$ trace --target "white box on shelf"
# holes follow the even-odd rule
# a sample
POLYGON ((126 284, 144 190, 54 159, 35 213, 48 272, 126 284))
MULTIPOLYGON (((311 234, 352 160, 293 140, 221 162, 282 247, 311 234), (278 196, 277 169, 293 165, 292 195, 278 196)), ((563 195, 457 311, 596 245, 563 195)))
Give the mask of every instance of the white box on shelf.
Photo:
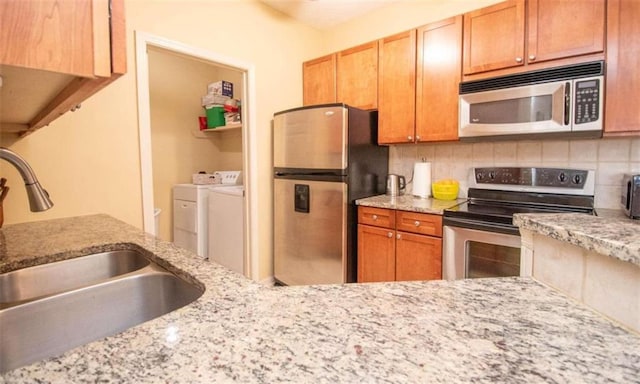
POLYGON ((233 98, 233 83, 222 80, 224 81, 213 82, 208 85, 208 94, 215 94, 219 95, 226 96, 233 98))

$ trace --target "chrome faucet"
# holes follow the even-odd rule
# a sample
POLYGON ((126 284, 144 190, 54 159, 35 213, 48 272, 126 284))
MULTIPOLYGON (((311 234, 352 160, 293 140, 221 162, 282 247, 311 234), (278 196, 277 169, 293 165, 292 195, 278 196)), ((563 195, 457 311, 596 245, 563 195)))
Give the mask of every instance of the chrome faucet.
POLYGON ((53 206, 53 202, 51 201, 47 192, 40 185, 33 171, 29 165, 21 156, 9 149, 0 146, 0 159, 4 159, 15 167, 19 172, 24 180, 30 206, 30 210, 33 212, 38 212, 47 210, 53 206))

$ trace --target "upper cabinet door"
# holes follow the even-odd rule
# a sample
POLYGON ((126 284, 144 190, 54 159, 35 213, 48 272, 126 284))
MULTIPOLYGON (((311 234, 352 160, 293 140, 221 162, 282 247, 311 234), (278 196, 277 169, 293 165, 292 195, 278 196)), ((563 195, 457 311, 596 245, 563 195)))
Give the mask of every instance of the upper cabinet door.
POLYGON ((418 59, 416 109, 416 135, 419 141, 445 141, 458 139, 458 85, 461 80, 462 38, 462 16, 457 16, 440 22, 430 24, 418 29, 418 59))
POLYGON ((310 105, 332 103, 336 103, 336 54, 332 54, 312 60, 303 63, 303 105, 310 105))
POLYGON ((605 0, 528 0, 528 36, 527 63, 533 63, 594 53, 603 52, 604 48, 605 28, 605 0))
POLYGON ((111 49, 109 11, 109 0, 76 0, 72 1, 54 0, 39 0, 37 1, 0 1, 0 8, 0 58, 0 63, 20 67, 38 69, 82 77, 111 77, 111 49))
POLYGON ((606 83, 606 103, 604 131, 606 136, 617 135, 640 135, 640 115, 636 101, 640 87, 640 72, 637 67, 640 59, 640 1, 634 0, 608 0, 607 21, 606 83))
POLYGON ((510 0, 505 2, 464 14, 464 39, 463 74, 467 75, 499 69, 520 66, 524 65, 525 17, 525 0, 510 0))
POLYGON ((381 144, 414 142, 415 124, 415 96, 416 74, 416 31, 412 30, 384 38, 379 41, 379 61, 378 90, 379 94, 378 141, 381 144))
POLYGON ((378 105, 378 41, 365 44, 337 53, 337 101, 357 108, 366 109, 377 109, 378 105))

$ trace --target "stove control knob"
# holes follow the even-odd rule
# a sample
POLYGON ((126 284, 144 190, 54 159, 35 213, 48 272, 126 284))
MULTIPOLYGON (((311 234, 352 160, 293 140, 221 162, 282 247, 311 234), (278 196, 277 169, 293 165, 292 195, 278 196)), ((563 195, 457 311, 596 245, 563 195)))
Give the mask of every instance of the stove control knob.
POLYGON ((484 174, 480 172, 479 171, 476 175, 476 180, 478 180, 479 181, 484 179, 484 174))
POLYGON ((578 184, 579 185, 583 183, 583 179, 581 175, 579 174, 575 174, 577 175, 574 175, 572 180, 574 184, 578 184))
POLYGON ((563 172, 561 172, 558 176, 559 181, 563 183, 567 180, 567 177, 565 173, 563 172))

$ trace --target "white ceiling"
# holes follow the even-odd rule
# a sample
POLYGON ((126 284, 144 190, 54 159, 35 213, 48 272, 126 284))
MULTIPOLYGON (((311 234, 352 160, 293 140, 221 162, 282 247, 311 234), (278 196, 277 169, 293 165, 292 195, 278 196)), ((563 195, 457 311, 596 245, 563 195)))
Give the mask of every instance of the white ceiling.
POLYGON ((388 4, 400 1, 401 0, 260 0, 264 3, 304 23, 312 26, 318 29, 327 29, 334 26, 370 12, 375 9, 388 4))

